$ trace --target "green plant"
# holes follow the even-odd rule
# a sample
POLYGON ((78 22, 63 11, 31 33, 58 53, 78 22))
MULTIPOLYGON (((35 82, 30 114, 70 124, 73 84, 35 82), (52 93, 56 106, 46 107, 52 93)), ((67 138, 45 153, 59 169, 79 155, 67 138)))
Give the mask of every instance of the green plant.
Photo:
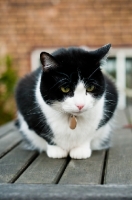
POLYGON ((15 105, 13 95, 14 91, 14 87, 17 80, 17 75, 14 69, 13 68, 13 60, 11 56, 7 55, 5 57, 1 58, 0 59, 0 124, 6 123, 14 118, 15 109, 15 105))

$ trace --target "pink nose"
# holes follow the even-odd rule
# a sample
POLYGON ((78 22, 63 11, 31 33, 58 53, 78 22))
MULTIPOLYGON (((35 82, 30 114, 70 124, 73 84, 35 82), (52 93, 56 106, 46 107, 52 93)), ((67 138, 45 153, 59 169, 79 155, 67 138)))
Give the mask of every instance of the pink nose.
POLYGON ((85 105, 83 105, 76 105, 80 111, 84 106, 85 105))

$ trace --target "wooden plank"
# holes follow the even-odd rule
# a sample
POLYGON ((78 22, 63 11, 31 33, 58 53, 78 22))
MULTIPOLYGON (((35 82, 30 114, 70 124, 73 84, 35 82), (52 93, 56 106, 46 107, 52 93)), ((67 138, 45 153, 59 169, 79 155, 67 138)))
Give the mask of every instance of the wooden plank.
POLYGON ((14 182, 16 179, 31 162, 36 156, 37 154, 36 152, 25 150, 23 148, 23 144, 21 144, 15 148, 0 160, 0 183, 3 183, 14 182))
MULTIPOLYGON (((127 111, 128 114, 128 120, 131 125, 132 125, 132 106, 130 106, 128 107, 127 108, 128 113, 127 111)), ((132 128, 131 127, 131 129, 132 129, 132 128)))
POLYGON ((109 186, 105 185, 105 186, 93 186, 67 185, 54 185, 34 184, 0 184, 0 199, 5 200, 29 200, 27 199, 35 200, 39 199, 40 200, 55 200, 53 199, 62 200, 90 200, 125 200, 132 199, 132 187, 131 185, 113 186, 114 185, 109 186))
POLYGON ((16 128, 14 124, 14 121, 10 122, 4 125, 0 126, 0 137, 4 136, 6 134, 12 130, 16 130, 16 128))
POLYGON ((43 153, 39 155, 39 156, 32 164, 19 178, 16 182, 17 183, 57 183, 67 164, 67 159, 56 159, 48 158, 46 154, 44 153, 43 153))
POLYGON ((0 139, 0 158, 2 157, 15 146, 22 140, 22 138, 19 132, 17 131, 11 131, 11 132, 0 139))
MULTIPOLYGON (((120 131, 128 122, 128 118, 126 113, 127 111, 127 109, 122 109, 124 110, 117 110, 116 115, 115 113, 115 118, 113 124, 114 122, 115 127, 114 131, 119 130, 120 131)), ((115 135, 115 132, 114 133, 115 135)))
POLYGON ((128 107, 130 114, 130 120, 132 124, 132 106, 131 106, 129 107, 128 107))
MULTIPOLYGON (((132 184, 132 133, 129 129, 125 129, 121 128, 115 131, 113 143, 113 147, 110 149, 107 163, 105 177, 105 184, 132 184)), ((128 122, 124 111, 120 111, 120 112, 118 115, 118 121, 121 127, 128 122)))
POLYGON ((84 185, 91 184, 99 184, 101 183, 103 167, 104 161, 105 151, 95 151, 97 152, 93 152, 92 156, 88 159, 84 160, 74 160, 72 159, 69 163, 68 167, 66 169, 63 176, 62 177, 59 183, 60 184, 77 184, 81 185, 86 184, 84 185))

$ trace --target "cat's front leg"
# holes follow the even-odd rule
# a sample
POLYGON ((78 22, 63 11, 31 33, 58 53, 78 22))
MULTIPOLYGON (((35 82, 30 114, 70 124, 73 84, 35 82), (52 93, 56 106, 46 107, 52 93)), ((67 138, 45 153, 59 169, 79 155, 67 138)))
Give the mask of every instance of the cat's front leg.
POLYGON ((61 147, 54 145, 49 145, 48 143, 47 148, 47 152, 46 150, 48 157, 53 158, 64 158, 68 156, 68 152, 61 148, 61 147))
POLYGON ((90 145, 91 144, 88 143, 84 144, 78 147, 71 149, 70 153, 70 157, 74 159, 86 159, 90 157, 92 152, 91 148, 90 150, 90 145))

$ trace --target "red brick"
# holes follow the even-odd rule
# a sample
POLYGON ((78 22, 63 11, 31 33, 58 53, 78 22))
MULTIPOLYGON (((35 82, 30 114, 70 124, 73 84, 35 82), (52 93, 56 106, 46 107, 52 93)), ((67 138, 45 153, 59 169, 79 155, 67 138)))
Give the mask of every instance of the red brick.
POLYGON ((11 55, 14 57, 15 64, 14 65, 16 69, 16 65, 20 76, 24 75, 25 73, 30 71, 30 56, 31 52, 37 48, 67 47, 73 45, 78 46, 82 45, 86 45, 90 47, 97 47, 109 42, 111 42, 113 46, 117 47, 132 46, 132 17, 131 13, 132 7, 132 1, 128 0, 114 0, 100 0, 102 1, 96 0, 65 0, 61 1, 45 0, 32 0, 32 2, 28 0, 9 0, 0 0, 0 44, 3 44, 11 55))

